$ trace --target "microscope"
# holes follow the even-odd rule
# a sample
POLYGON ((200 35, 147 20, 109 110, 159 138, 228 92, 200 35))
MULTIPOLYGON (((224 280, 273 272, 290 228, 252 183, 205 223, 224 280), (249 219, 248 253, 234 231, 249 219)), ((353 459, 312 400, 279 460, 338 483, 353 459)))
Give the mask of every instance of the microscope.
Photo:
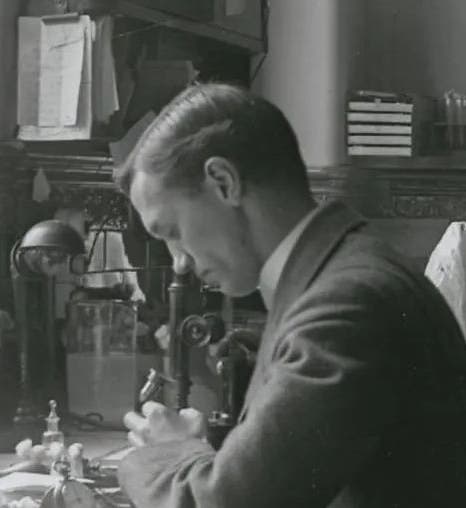
POLYGON ((219 448, 227 434, 236 424, 255 361, 255 356, 249 347, 255 341, 248 341, 253 332, 246 329, 233 329, 227 332, 225 324, 219 315, 214 313, 199 314, 191 313, 187 296, 190 289, 190 274, 179 274, 175 273, 171 284, 168 289, 169 295, 169 372, 159 372, 154 369, 150 369, 145 383, 139 393, 139 405, 156 396, 166 383, 174 384, 176 396, 173 409, 179 410, 187 407, 191 384, 190 373, 190 349, 216 345, 217 351, 216 372, 220 380, 219 406, 208 418, 208 439, 214 448, 219 448))

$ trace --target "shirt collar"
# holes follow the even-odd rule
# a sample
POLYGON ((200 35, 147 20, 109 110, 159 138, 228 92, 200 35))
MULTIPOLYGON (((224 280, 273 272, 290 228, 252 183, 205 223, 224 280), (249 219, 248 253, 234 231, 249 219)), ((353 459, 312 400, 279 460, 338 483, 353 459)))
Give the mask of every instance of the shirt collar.
POLYGON ((280 277, 286 263, 297 241, 310 221, 314 211, 312 210, 304 216, 279 244, 269 257, 262 268, 260 275, 259 284, 261 294, 268 311, 271 308, 280 277))

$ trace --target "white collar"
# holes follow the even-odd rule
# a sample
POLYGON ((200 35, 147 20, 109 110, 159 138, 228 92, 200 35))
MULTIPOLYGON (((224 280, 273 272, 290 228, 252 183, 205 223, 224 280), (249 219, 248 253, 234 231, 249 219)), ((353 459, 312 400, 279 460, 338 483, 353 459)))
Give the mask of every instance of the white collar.
POLYGON ((269 257, 263 266, 260 275, 259 286, 262 297, 267 310, 270 310, 274 299, 279 280, 285 265, 297 241, 310 221, 314 211, 312 210, 304 216, 278 245, 269 257))

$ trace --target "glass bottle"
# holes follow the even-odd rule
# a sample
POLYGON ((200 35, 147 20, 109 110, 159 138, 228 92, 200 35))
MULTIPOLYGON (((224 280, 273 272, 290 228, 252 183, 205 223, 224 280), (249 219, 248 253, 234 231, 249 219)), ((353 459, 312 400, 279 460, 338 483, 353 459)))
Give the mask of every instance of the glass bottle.
POLYGON ((45 418, 47 429, 43 432, 42 437, 42 443, 46 448, 50 448, 51 444, 56 442, 57 443, 64 444, 64 436, 63 432, 59 430, 59 418, 56 411, 57 405, 56 400, 49 400, 50 412, 47 418, 45 418))

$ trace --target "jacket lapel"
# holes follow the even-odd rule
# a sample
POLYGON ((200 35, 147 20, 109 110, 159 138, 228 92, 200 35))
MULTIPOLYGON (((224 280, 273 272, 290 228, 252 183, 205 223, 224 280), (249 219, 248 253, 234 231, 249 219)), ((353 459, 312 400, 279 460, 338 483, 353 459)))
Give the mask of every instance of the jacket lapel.
POLYGON ((273 331, 277 329, 284 314, 291 304, 308 288, 328 259, 348 233, 367 223, 358 213, 339 202, 331 202, 320 206, 316 209, 309 223, 295 245, 280 277, 274 300, 268 316, 267 322, 258 353, 256 366, 247 391, 243 408, 240 415, 240 421, 244 419, 249 404, 256 390, 262 383, 262 371, 269 357, 269 353, 274 346, 276 338, 273 331))
POLYGON ((298 240, 286 263, 279 280, 275 298, 270 313, 271 318, 278 324, 287 308, 313 281, 325 263, 348 233, 366 223, 360 215, 340 202, 335 201, 318 208, 301 236, 298 240))

